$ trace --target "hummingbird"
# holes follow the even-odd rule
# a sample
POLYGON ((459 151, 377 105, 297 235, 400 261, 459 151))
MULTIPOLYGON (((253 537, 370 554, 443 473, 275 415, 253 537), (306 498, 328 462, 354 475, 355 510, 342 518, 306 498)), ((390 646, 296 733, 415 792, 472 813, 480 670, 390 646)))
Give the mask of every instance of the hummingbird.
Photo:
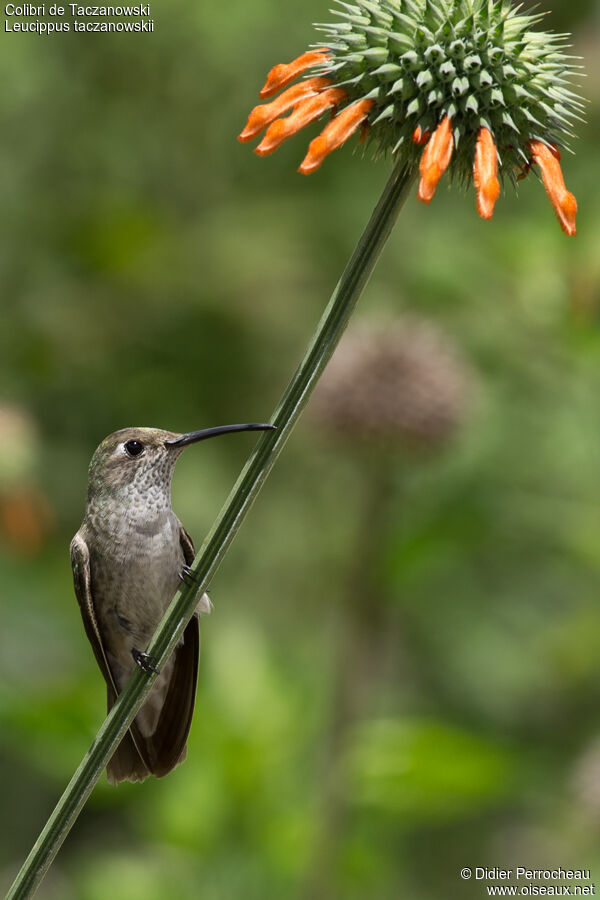
POLYGON ((93 454, 89 469, 87 500, 83 522, 69 546, 76 594, 88 638, 107 686, 107 706, 109 712, 136 666, 158 674, 149 694, 107 766, 108 782, 142 781, 151 774, 162 778, 184 759, 195 701, 199 653, 199 614, 210 612, 211 602, 204 593, 175 650, 159 673, 145 650, 181 582, 191 576, 190 570, 195 554, 193 542, 171 507, 171 481, 177 459, 187 446, 220 435, 236 432, 273 429, 272 425, 253 423, 215 427, 181 434, 154 428, 130 427, 116 431, 104 439, 93 454))

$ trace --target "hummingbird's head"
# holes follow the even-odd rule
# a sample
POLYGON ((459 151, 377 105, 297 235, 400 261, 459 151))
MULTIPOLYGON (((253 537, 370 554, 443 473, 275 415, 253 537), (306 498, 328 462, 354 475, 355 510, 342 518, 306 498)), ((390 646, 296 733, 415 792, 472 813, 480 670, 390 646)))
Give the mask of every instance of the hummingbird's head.
POLYGON ((183 449, 191 444, 224 434, 241 431, 270 430, 275 427, 267 424, 251 423, 237 425, 221 426, 180 434, 155 428, 131 427, 118 430, 105 438, 97 448, 90 463, 88 485, 88 500, 103 498, 109 495, 126 497, 136 493, 145 494, 154 493, 170 495, 170 484, 175 464, 183 449))

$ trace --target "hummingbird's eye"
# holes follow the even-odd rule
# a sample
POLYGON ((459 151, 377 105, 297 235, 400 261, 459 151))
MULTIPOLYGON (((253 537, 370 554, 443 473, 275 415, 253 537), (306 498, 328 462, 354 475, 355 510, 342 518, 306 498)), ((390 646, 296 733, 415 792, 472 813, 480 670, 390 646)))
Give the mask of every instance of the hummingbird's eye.
POLYGON ((124 444, 124 448, 127 455, 133 458, 139 456, 144 450, 144 445, 140 441, 134 440, 129 440, 124 444))

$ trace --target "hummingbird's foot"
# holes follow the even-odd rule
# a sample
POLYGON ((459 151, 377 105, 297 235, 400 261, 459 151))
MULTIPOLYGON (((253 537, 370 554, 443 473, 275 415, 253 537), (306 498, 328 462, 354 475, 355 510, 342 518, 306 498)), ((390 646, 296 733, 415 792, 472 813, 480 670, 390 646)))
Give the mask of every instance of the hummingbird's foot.
POLYGON ((197 584, 198 582, 197 576, 193 573, 189 565, 185 564, 182 568, 182 570, 179 574, 179 577, 183 584, 187 585, 191 582, 193 584, 197 584))
POLYGON ((137 650, 136 648, 132 648, 131 653, 135 662, 142 670, 146 674, 154 673, 158 675, 161 671, 155 667, 153 663, 155 658, 145 652, 137 650))

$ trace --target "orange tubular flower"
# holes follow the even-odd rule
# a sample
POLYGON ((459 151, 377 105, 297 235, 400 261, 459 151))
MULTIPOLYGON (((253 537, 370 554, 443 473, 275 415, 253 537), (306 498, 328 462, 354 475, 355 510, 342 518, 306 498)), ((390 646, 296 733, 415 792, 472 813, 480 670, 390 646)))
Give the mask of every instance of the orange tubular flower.
MULTIPOLYGON (((260 157, 272 153, 287 139, 318 118, 328 109, 335 108, 347 98, 347 92, 341 88, 332 87, 331 78, 316 76, 291 87, 269 104, 259 105, 252 110, 245 127, 238 137, 239 142, 251 141, 267 125, 267 131, 255 151, 260 157), (290 109, 292 114, 284 118, 278 117, 290 109)), ((347 107, 326 126, 320 135, 311 142, 308 152, 299 169, 302 174, 309 174, 319 168, 325 157, 344 143, 358 127, 362 126, 361 142, 364 138, 369 125, 366 120, 375 101, 364 99, 347 107)), ((259 96, 268 97, 290 84, 293 79, 311 67, 324 65, 329 58, 329 50, 306 52, 290 63, 277 65, 271 69, 259 96)))
POLYGON ((259 93, 259 97, 263 99, 271 96, 289 84, 297 77, 309 68, 319 65, 323 65, 328 60, 328 51, 324 49, 320 50, 310 51, 304 53, 288 64, 279 64, 274 66, 268 74, 265 84, 259 93))
POLYGON ((438 182, 450 163, 453 149, 453 138, 450 118, 445 116, 426 145, 422 155, 419 167, 421 178, 418 190, 418 199, 425 203, 429 203, 433 198, 438 182))
POLYGON ((297 104, 302 100, 311 97, 331 84, 329 79, 322 77, 315 77, 299 83, 289 88, 274 101, 268 104, 256 106, 250 113, 246 127, 239 136, 240 142, 250 141, 258 135, 260 131, 297 104))
POLYGON ((430 137, 431 133, 429 130, 423 130, 419 124, 414 130, 412 136, 412 141, 416 144, 420 146, 426 144, 430 137))
POLYGON ((364 121, 373 105, 374 100, 362 100, 346 108, 333 119, 325 128, 319 136, 310 143, 308 153, 297 171, 301 173, 307 175, 319 168, 326 156, 345 142, 364 121))
POLYGON ((329 88, 299 102, 295 107, 291 115, 284 119, 278 119, 270 125, 261 143, 256 147, 255 151, 260 157, 273 152, 288 138, 319 117, 326 110, 337 105, 346 96, 344 90, 329 88))
POLYGON ((497 176, 497 150, 491 132, 483 126, 479 132, 476 145, 473 172, 476 195, 477 210, 480 216, 485 219, 491 219, 495 204, 500 192, 500 186, 497 176))
POLYGON ((549 199, 562 229, 567 235, 574 236, 576 232, 575 218, 577 210, 577 203, 574 195, 567 190, 564 182, 560 165, 560 153, 557 148, 553 148, 537 140, 530 140, 528 145, 532 158, 532 162, 537 163, 540 167, 543 182, 549 199))

